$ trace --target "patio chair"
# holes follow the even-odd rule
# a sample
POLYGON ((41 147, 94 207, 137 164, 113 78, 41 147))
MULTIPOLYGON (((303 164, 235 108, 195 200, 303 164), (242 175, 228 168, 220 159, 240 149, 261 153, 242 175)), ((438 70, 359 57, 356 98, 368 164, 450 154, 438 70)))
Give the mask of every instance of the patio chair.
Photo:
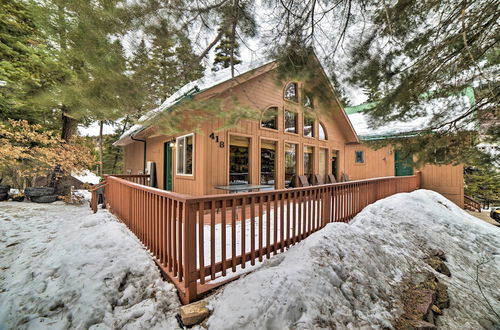
POLYGON ((328 173, 327 178, 328 183, 337 183, 337 181, 334 175, 333 174, 329 174, 328 173))
POLYGON ((314 184, 317 185, 321 185, 325 184, 325 180, 323 179, 323 175, 319 174, 315 174, 314 177, 314 184))
POLYGON ((300 175, 298 176, 299 182, 299 186, 302 187, 307 187, 311 185, 309 182, 309 181, 306 175, 300 175))

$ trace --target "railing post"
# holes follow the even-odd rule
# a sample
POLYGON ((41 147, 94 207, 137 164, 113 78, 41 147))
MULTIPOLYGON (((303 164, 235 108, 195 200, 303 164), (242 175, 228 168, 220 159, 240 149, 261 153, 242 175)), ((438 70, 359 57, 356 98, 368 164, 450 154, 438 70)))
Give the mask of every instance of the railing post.
POLYGON ((197 204, 191 203, 187 200, 184 206, 184 236, 183 243, 184 245, 183 250, 184 254, 183 258, 184 264, 184 274, 185 296, 185 304, 194 301, 197 297, 197 280, 196 271, 197 259, 196 261, 197 254, 196 247, 197 249, 196 240, 196 220, 197 204))

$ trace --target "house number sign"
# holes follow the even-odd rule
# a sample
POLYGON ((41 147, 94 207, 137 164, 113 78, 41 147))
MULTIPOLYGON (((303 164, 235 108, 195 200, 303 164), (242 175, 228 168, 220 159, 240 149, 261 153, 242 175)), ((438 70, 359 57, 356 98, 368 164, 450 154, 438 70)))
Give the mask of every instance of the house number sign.
POLYGON ((214 134, 214 132, 212 132, 209 136, 216 144, 217 142, 220 148, 224 148, 225 146, 225 145, 224 141, 220 141, 219 138, 219 136, 214 134))

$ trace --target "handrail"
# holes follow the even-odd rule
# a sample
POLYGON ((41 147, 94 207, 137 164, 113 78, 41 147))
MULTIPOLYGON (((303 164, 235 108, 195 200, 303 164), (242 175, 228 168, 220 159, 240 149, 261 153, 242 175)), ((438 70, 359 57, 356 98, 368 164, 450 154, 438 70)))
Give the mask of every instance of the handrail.
POLYGON ((468 209, 472 211, 481 212, 481 206, 480 202, 469 196, 464 194, 464 208, 468 209))
POLYGON ((330 222, 348 222, 366 206, 378 200, 399 192, 409 192, 419 188, 421 183, 420 171, 416 175, 403 177, 387 177, 295 188, 235 194, 221 194, 205 196, 192 196, 170 192, 133 182, 124 177, 110 175, 106 177, 105 195, 110 211, 122 220, 152 254, 161 270, 176 286, 183 303, 188 303, 196 299, 202 294, 238 276, 247 267, 281 252, 304 239, 330 222))

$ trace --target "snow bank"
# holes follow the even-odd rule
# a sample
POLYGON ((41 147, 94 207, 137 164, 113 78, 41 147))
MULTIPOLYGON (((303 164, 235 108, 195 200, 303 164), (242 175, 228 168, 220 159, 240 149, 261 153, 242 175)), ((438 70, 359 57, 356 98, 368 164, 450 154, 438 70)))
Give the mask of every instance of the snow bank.
POLYGON ((500 230, 471 216, 437 193, 423 190, 407 194, 398 194, 377 202, 365 208, 350 224, 332 223, 282 254, 269 260, 258 270, 226 286, 223 291, 211 299, 210 304, 213 314, 207 322, 211 329, 255 329, 326 328, 350 329, 391 327, 391 322, 402 313, 397 303, 400 292, 398 285, 410 273, 422 270, 433 271, 422 259, 432 249, 445 250, 452 275, 451 279, 436 272, 437 277, 448 286, 451 305, 438 320, 439 329, 478 329, 494 325, 498 321, 486 304, 475 279, 477 264, 487 262, 480 267, 480 281, 484 294, 496 310, 500 310, 500 289, 497 278, 500 271, 500 230))
POLYGON ((149 329, 153 328, 170 329, 177 327, 175 316, 179 302, 174 286, 164 281, 149 254, 123 224, 103 209, 93 216, 88 206, 68 206, 59 202, 49 205, 28 203, 2 202, 0 206, 0 265, 0 329, 66 329, 70 328, 79 329, 149 329))
POLYGON ((83 183, 98 184, 100 181, 100 177, 96 175, 92 172, 88 170, 86 170, 81 173, 76 173, 72 174, 73 177, 79 180, 83 183))

